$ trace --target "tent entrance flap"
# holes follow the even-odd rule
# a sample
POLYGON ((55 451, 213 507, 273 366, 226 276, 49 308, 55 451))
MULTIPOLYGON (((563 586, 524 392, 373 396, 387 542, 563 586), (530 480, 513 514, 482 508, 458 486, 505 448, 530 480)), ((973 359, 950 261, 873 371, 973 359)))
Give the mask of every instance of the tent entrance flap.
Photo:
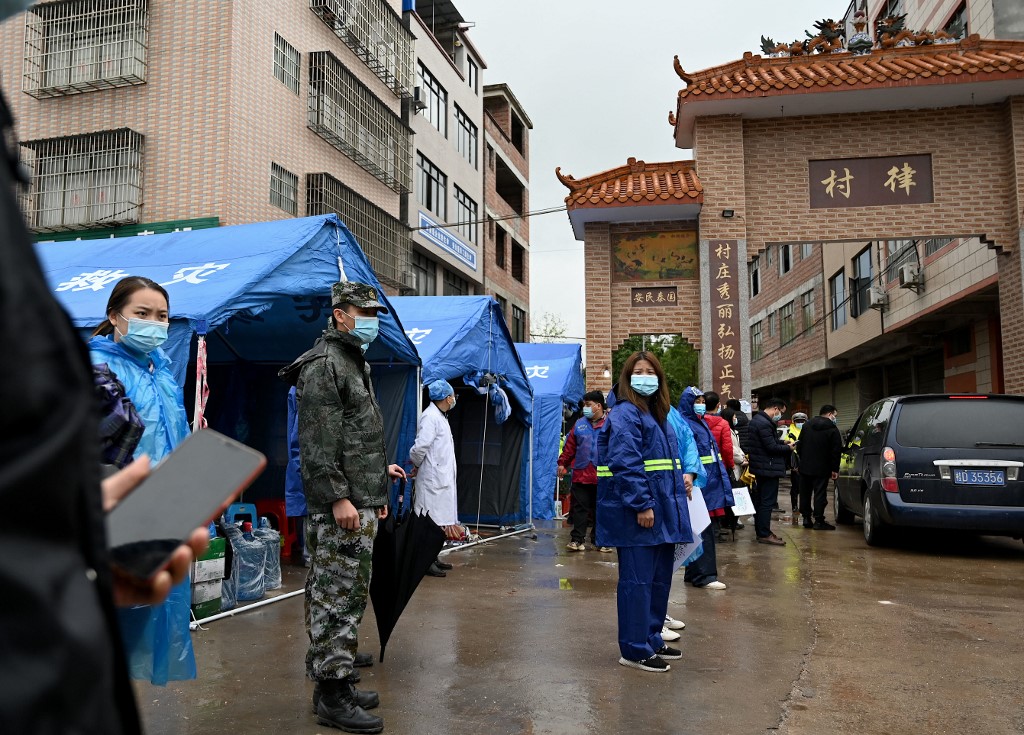
POLYGON ((458 390, 457 408, 450 416, 459 471, 458 478, 458 514, 463 523, 476 523, 478 518, 484 522, 514 522, 522 516, 520 500, 520 475, 523 453, 523 439, 527 427, 518 420, 510 419, 501 425, 496 422, 492 408, 487 403, 487 397, 479 394, 474 390, 458 390))

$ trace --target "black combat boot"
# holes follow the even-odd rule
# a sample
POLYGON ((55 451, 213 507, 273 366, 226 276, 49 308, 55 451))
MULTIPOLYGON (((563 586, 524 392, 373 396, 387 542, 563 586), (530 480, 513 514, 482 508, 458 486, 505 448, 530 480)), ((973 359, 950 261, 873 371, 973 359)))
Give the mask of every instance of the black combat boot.
MULTIPOLYGON (((312 700, 314 714, 320 715, 319 706, 324 697, 324 693, 332 688, 339 688, 335 685, 343 685, 349 689, 358 708, 363 711, 379 707, 379 695, 374 691, 360 691, 354 687, 352 676, 345 680, 329 680, 315 683, 312 700)), ((380 730, 346 730, 350 732, 380 732, 380 730)), ((377 720, 382 728, 382 721, 364 713, 364 716, 377 720)), ((342 729, 347 729, 338 725, 342 729)))

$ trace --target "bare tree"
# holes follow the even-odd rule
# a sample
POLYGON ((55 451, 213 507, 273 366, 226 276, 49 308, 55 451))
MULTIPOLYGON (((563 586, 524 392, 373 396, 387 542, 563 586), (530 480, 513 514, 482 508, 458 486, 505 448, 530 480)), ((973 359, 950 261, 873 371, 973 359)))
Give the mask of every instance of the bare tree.
POLYGON ((558 315, 551 312, 544 312, 537 316, 533 316, 531 320, 531 342, 548 343, 563 341, 566 339, 567 326, 565 321, 558 315))

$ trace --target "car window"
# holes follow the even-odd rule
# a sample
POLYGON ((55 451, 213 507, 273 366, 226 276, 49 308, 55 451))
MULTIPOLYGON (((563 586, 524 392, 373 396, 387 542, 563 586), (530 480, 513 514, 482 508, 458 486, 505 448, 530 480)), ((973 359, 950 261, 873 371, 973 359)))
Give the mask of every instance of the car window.
POLYGON ((869 409, 870 415, 868 425, 863 441, 863 446, 867 449, 877 450, 881 448, 884 435, 888 425, 894 403, 893 401, 882 401, 869 409))
POLYGON ((875 445, 872 444, 873 435, 873 420, 877 413, 882 403, 877 403, 870 406, 862 413, 851 435, 849 443, 850 447, 863 448, 867 448, 875 445))
POLYGON ((896 424, 896 442, 903 447, 975 448, 979 444, 1007 444, 1024 446, 1024 401, 1005 398, 965 399, 938 398, 929 400, 913 400, 902 403, 896 424))

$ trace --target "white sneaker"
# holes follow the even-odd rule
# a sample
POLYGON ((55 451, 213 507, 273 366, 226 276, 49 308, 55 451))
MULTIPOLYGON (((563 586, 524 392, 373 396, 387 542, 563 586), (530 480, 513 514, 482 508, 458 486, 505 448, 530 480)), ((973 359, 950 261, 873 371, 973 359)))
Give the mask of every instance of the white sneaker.
POLYGON ((718 581, 714 581, 703 586, 704 589, 715 590, 723 590, 727 589, 727 585, 725 583, 718 581))
POLYGON ((671 630, 681 630, 685 628, 685 623, 670 616, 666 614, 665 620, 664 627, 671 630))
POLYGON ((681 637, 680 634, 664 626, 661 634, 663 641, 669 642, 678 640, 681 637))

